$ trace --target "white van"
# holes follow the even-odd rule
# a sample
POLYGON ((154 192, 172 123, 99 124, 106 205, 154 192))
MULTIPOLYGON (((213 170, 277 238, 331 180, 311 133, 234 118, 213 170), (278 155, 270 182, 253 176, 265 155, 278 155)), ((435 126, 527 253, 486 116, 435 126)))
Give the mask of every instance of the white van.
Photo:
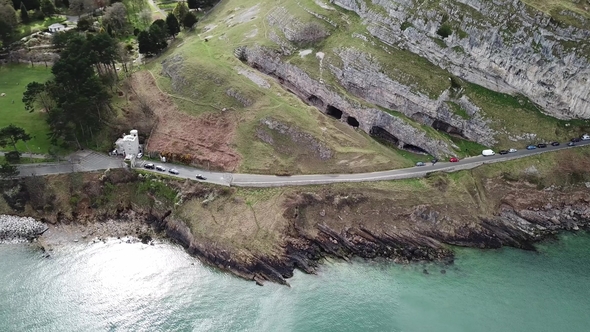
POLYGON ((482 153, 483 156, 491 156, 495 155, 495 152, 494 151, 490 149, 485 149, 487 150, 483 150, 482 153))

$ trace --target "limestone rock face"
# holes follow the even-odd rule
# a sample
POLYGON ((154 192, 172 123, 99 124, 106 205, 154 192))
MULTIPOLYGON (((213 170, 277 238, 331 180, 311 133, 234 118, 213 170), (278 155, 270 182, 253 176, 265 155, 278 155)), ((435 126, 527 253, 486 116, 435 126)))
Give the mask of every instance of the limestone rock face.
MULTIPOLYGON (((333 0, 332 4, 358 13, 370 34, 386 44, 406 49, 423 57, 457 76, 495 91, 510 93, 521 93, 542 107, 546 113, 559 119, 590 118, 590 64, 588 58, 589 50, 590 22, 574 13, 562 13, 572 20, 575 26, 563 24, 517 0, 444 0, 430 6, 430 1, 394 0, 333 0), (436 32, 444 25, 450 28, 451 34, 443 38, 436 32)), ((431 108, 436 107, 436 100, 424 107, 431 108)), ((344 72, 342 74, 345 80, 353 74, 344 72)), ((467 137, 472 136, 467 128, 467 137)))
POLYGON ((293 65, 282 62, 278 53, 262 47, 253 47, 245 49, 248 64, 258 70, 277 79, 284 87, 311 105, 316 107, 323 112, 349 124, 354 127, 358 127, 367 133, 381 137, 397 145, 401 148, 412 149, 418 148, 438 157, 451 156, 455 147, 443 141, 432 138, 423 130, 414 126, 400 118, 375 108, 367 107, 348 99, 333 91, 326 85, 313 79, 301 69, 293 65))
POLYGON ((428 96, 414 91, 409 87, 391 79, 381 71, 378 64, 370 60, 368 55, 356 49, 348 48, 336 50, 342 61, 342 68, 330 65, 330 69, 341 85, 351 93, 381 107, 402 112, 407 116, 423 124, 437 128, 485 145, 490 146, 496 143, 494 136, 495 132, 488 126, 489 121, 484 119, 480 114, 477 106, 469 101, 468 96, 462 96, 459 100, 452 100, 469 114, 469 119, 465 119, 453 112, 446 102, 453 99, 449 95, 449 90, 444 91, 436 100, 432 100, 428 96))

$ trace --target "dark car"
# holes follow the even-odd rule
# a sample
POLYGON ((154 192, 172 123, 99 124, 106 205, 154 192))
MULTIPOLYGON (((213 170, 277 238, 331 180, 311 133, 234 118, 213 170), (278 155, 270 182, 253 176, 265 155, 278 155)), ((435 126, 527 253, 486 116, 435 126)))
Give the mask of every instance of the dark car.
POLYGON ((537 147, 540 148, 546 148, 547 146, 548 145, 544 143, 541 143, 537 144, 537 147))
POLYGON ((571 146, 575 146, 575 143, 573 142, 568 142, 568 144, 566 145, 571 146))
POLYGON ((196 178, 200 180, 206 180, 206 177, 202 176, 204 175, 199 174, 195 176, 197 177, 196 178))
POLYGON ((158 165, 157 167, 156 165, 156 170, 163 172, 167 171, 166 170, 166 168, 162 166, 158 165))
POLYGON ((144 168, 149 169, 154 169, 155 167, 155 165, 151 163, 147 163, 149 164, 145 164, 144 167, 144 168))
POLYGON ((577 137, 575 137, 571 139, 571 142, 575 142, 574 143, 582 141, 581 140, 581 139, 577 137))
POLYGON ((555 141, 550 143, 552 144, 550 145, 555 146, 559 146, 560 144, 560 143, 555 141))
POLYGON ((500 150, 499 153, 501 155, 505 155, 509 153, 509 151, 507 150, 500 150))
POLYGON ((528 150, 533 150, 537 148, 535 145, 530 145, 525 148, 528 150))
POLYGON ((179 174, 179 171, 176 169, 173 168, 169 170, 169 173, 177 175, 179 174))

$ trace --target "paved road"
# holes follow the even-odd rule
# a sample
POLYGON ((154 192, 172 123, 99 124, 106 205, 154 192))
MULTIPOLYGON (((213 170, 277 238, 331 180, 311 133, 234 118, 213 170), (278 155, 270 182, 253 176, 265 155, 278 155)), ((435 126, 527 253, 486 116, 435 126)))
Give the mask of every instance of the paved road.
MULTIPOLYGON (((467 158, 455 163, 445 162, 440 162, 433 165, 429 163, 425 166, 369 173, 345 174, 329 174, 284 176, 213 172, 202 170, 187 166, 138 160, 136 167, 149 172, 164 174, 174 177, 197 180, 195 175, 202 174, 206 179, 200 181, 227 186, 256 187, 266 187, 323 184, 343 182, 363 182, 423 177, 432 172, 439 171, 450 172, 474 168, 483 164, 501 162, 568 148, 573 148, 590 145, 590 140, 577 143, 574 147, 563 144, 557 147, 549 146, 547 148, 531 150, 522 150, 506 155, 497 155, 489 157, 482 156, 467 158), (145 163, 152 163, 165 167, 167 171, 163 172, 143 168, 145 163), (179 174, 175 175, 168 172, 171 167, 179 171, 179 174)), ((68 162, 54 163, 42 163, 23 165, 19 165, 20 177, 36 175, 44 175, 103 170, 111 168, 122 168, 127 167, 121 158, 113 157, 91 151, 80 151, 71 155, 68 162)))
MULTIPOLYGON (((563 144, 557 147, 549 146, 545 148, 530 150, 525 149, 506 155, 498 155, 487 157, 480 156, 463 159, 456 163, 440 162, 432 166, 429 162, 427 166, 368 173, 346 174, 328 174, 283 176, 212 172, 186 166, 165 164, 154 162, 154 164, 166 167, 168 175, 188 179, 196 179, 196 174, 201 174, 206 177, 206 182, 229 186, 254 187, 265 187, 322 184, 342 182, 361 182, 423 177, 432 172, 439 171, 450 172, 474 168, 483 164, 501 162, 573 147, 563 144), (179 171, 178 175, 168 174, 169 167, 173 167, 179 171)), ((577 143, 573 148, 583 146, 590 145, 590 140, 577 143)), ((140 160, 136 167, 141 167, 148 162, 140 160)), ((146 170, 155 173, 162 173, 154 170, 146 170)))

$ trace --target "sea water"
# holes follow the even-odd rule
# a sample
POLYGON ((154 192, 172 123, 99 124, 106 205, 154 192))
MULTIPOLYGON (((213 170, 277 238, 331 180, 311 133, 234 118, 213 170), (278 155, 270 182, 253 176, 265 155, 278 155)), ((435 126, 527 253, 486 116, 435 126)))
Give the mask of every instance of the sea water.
POLYGON ((115 239, 102 243, 77 243, 56 248, 48 259, 34 246, 23 244, 0 244, 0 331, 450 331, 454 332, 465 331, 590 331, 590 235, 583 233, 566 233, 557 240, 541 244, 537 253, 507 248, 499 250, 458 249, 455 264, 447 266, 432 264, 398 265, 386 262, 369 262, 358 260, 352 262, 330 261, 324 264, 317 275, 308 275, 298 272, 289 280, 291 287, 269 284, 262 287, 206 266, 186 254, 181 247, 164 243, 152 246, 139 243, 129 244, 115 239))

